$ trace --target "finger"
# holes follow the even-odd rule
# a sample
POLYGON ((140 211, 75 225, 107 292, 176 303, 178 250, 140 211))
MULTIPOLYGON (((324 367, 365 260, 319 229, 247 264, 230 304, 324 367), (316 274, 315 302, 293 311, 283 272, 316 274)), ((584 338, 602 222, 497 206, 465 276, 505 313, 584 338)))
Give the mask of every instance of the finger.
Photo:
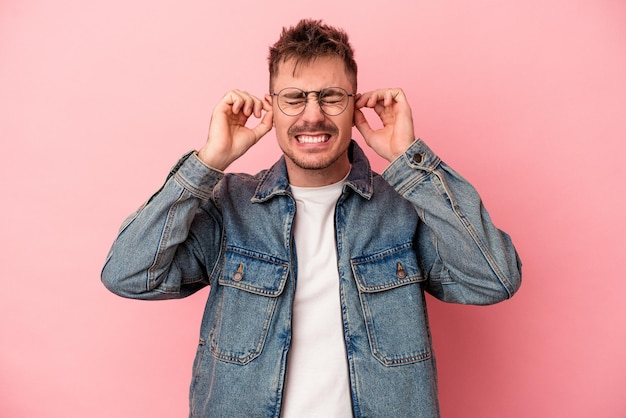
POLYGON ((406 97, 404 94, 403 90, 399 88, 394 88, 396 89, 390 89, 390 93, 391 99, 392 101, 397 103, 406 102, 406 97))
POLYGON ((257 142, 266 134, 272 129, 273 125, 273 112, 270 110, 265 113, 259 124, 252 129, 255 136, 255 143, 257 142))
MULTIPOLYGON (((250 95, 247 91, 237 90, 233 90, 226 94, 225 103, 231 105, 231 111, 235 114, 243 113, 247 117, 251 116, 256 110, 255 107, 257 106, 254 102, 260 100, 254 96, 250 95)), ((260 117, 260 112, 255 116, 260 117)))
POLYGON ((375 90, 373 91, 369 91, 360 95, 355 104, 357 108, 369 107, 370 108, 374 107, 379 98, 380 95, 383 90, 375 90))
POLYGON ((244 99, 238 91, 234 90, 227 93, 224 99, 224 104, 229 105, 233 114, 238 114, 242 108, 245 103, 244 99))
POLYGON ((368 101, 367 106, 372 108, 376 107, 377 104, 380 103, 385 106, 388 106, 387 101, 388 89, 381 89, 374 91, 372 95, 369 97, 368 101))
POLYGON ((389 107, 393 105, 394 97, 396 93, 395 93, 393 89, 385 89, 380 92, 380 97, 381 95, 380 101, 382 101, 382 105, 385 107, 389 107))
POLYGON ((248 117, 254 112, 255 105, 254 100, 255 98, 246 91, 242 91, 238 90, 237 91, 239 95, 242 99, 243 101, 241 109, 242 109, 244 115, 248 117))
POLYGON ((259 118, 261 117, 264 110, 267 111, 271 110, 271 105, 268 109, 266 102, 258 97, 252 96, 254 101, 254 113, 255 117, 259 118))
POLYGON ((358 98, 356 104, 357 108, 367 107, 374 108, 379 101, 385 107, 392 106, 394 101, 398 102, 404 99, 404 95, 402 90, 398 88, 387 88, 385 89, 379 89, 364 93, 358 98))
POLYGON ((385 109, 384 105, 383 107, 382 96, 380 102, 378 99, 383 93, 384 95, 384 90, 378 90, 374 91, 368 92, 362 94, 360 98, 355 102, 355 110, 361 109, 365 107, 374 109, 373 110, 378 114, 379 118, 385 109))
POLYGON ((365 102, 366 102, 365 95, 369 93, 357 93, 357 95, 355 98, 355 108, 358 109, 362 108, 365 102))
POLYGON ((360 109, 356 109, 354 113, 354 117, 353 119, 355 127, 356 127, 366 141, 367 142, 370 135, 374 132, 362 111, 360 109))

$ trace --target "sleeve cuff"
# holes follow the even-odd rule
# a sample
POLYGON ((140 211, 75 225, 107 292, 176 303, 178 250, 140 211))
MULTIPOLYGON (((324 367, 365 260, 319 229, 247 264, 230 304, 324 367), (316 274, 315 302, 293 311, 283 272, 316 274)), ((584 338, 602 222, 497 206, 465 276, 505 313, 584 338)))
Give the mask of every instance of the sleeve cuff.
POLYGON ((407 170, 419 170, 425 173, 429 173, 435 170, 442 160, 429 148, 423 140, 418 138, 411 145, 408 149, 394 160, 384 171, 382 175, 391 185, 401 185, 407 178, 407 170))
POLYGON ((188 152, 183 156, 172 170, 172 175, 175 181, 176 181, 193 195, 201 199, 205 200, 209 199, 216 184, 224 177, 224 172, 210 167, 200 160, 196 152, 188 152))

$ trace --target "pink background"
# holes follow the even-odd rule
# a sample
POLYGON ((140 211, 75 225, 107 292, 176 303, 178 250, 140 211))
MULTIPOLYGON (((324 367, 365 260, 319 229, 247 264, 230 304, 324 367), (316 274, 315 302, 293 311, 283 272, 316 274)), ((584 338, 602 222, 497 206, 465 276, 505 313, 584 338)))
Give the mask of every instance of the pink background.
MULTIPOLYGON (((483 308, 450 305, 429 299, 440 377, 443 417, 626 417, 625 213, 626 95, 626 3, 622 0, 572 0, 314 1, 225 2, 166 0, 2 0, 0 7, 0 180, 2 187, 0 321, 0 417, 186 417, 187 392, 206 290, 182 301, 154 303, 124 300, 106 292, 98 275, 121 221, 159 187, 178 155, 203 145, 213 104, 230 88, 242 88, 260 96, 267 90, 266 48, 277 39, 280 28, 304 17, 321 18, 350 32, 360 67, 360 92, 380 87, 403 87, 411 102, 418 135, 478 188, 497 225, 512 235, 524 262, 524 285, 514 300, 483 308)), ((279 155, 272 133, 232 169, 253 172, 272 163, 279 155)), ((374 165, 380 172, 386 165, 373 155, 374 165)))

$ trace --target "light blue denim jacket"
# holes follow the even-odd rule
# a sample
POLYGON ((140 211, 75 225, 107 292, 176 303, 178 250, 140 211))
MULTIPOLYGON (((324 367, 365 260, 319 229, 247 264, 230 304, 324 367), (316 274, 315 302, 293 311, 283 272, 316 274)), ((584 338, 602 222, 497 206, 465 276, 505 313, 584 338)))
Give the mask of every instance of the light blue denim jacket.
MULTIPOLYGON (((361 149, 353 142, 350 149, 352 168, 336 206, 335 218, 341 305, 354 417, 439 417, 436 370, 425 303, 424 290, 444 301, 468 304, 491 304, 511 297, 521 284, 521 265, 509 236, 494 227, 474 188, 445 164, 419 139, 380 175, 374 173, 361 149)), ((206 286, 211 286, 201 327, 190 392, 190 417, 279 417, 290 343, 292 306, 296 285, 297 260, 292 231, 296 206, 289 187, 284 159, 256 175, 224 174, 206 167, 192 152, 179 161, 162 187, 148 202, 124 222, 103 269, 102 279, 107 288, 121 296, 139 299, 183 298, 206 286)))

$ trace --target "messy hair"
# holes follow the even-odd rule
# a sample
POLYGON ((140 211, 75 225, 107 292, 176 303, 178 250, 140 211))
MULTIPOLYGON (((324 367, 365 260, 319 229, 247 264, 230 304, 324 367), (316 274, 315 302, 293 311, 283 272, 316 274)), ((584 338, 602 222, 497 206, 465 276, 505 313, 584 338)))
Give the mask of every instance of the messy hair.
POLYGON ((338 57, 344 62, 346 73, 356 92, 357 80, 357 65, 354 59, 354 52, 349 42, 347 33, 340 29, 324 24, 321 20, 303 19, 295 26, 288 28, 284 27, 278 41, 270 48, 269 55, 270 91, 277 74, 279 65, 289 60, 295 60, 295 68, 301 64, 308 64, 321 57, 338 57))

